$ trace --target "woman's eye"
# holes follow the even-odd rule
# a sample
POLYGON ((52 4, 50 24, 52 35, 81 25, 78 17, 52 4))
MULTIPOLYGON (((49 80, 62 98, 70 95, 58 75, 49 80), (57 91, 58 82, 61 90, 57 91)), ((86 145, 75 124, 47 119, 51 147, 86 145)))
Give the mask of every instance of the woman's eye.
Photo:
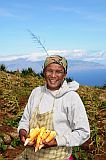
POLYGON ((56 75, 62 74, 65 72, 58 70, 55 71, 51 70, 47 70, 46 73, 52 74, 53 73, 58 74, 56 75))
POLYGON ((52 73, 53 71, 52 70, 48 70, 47 72, 52 73))
POLYGON ((56 71, 57 74, 62 74, 64 72, 60 71, 56 71))

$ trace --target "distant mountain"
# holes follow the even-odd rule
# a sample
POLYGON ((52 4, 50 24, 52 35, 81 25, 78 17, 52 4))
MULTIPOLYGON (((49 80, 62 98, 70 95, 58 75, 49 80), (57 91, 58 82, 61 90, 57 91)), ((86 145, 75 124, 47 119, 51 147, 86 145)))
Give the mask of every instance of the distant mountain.
POLYGON ((34 71, 38 73, 39 72, 41 71, 43 63, 43 61, 37 61, 33 62, 28 60, 25 58, 19 58, 19 59, 8 61, 0 61, 0 64, 5 64, 7 68, 7 70, 12 71, 20 70, 20 71, 29 67, 31 67, 34 71))
POLYGON ((76 71, 88 70, 97 69, 106 69, 106 65, 104 65, 94 62, 87 61, 77 60, 68 60, 69 66, 69 70, 76 71))
MULTIPOLYGON (((106 65, 98 64, 100 63, 91 62, 87 61, 77 60, 68 59, 68 77, 70 77, 75 80, 77 80, 80 84, 84 85, 97 86, 95 85, 99 86, 104 84, 106 80, 106 65)), ((42 71, 43 65, 44 60, 34 61, 29 60, 26 58, 19 58, 19 59, 8 61, 0 61, 0 64, 5 64, 7 70, 12 71, 20 70, 20 71, 29 67, 31 67, 36 73, 40 73, 42 71)))
MULTIPOLYGON (((19 58, 19 59, 8 61, 0 61, 0 64, 5 64, 7 68, 7 70, 9 70, 10 72, 10 70, 14 71, 18 69, 19 70, 20 70, 30 67, 36 72, 41 72, 43 65, 44 60, 43 62, 43 60, 35 61, 28 60, 27 58, 19 58)), ((69 70, 73 71, 77 71, 81 70, 79 71, 85 70, 100 69, 106 69, 106 66, 98 63, 86 61, 78 60, 73 60, 69 59, 68 62, 68 70, 71 71, 69 70)))

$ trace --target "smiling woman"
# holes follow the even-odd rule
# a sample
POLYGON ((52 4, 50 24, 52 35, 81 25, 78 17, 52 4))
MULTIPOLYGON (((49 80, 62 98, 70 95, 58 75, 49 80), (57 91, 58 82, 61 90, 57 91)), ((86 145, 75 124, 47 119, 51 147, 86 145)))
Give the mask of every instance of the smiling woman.
POLYGON ((34 89, 31 94, 29 98, 28 102, 26 106, 22 117, 19 123, 18 132, 19 132, 20 140, 24 145, 27 137, 27 134, 29 134, 31 129, 44 127, 50 130, 51 131, 55 131, 56 135, 53 139, 48 142, 44 141, 42 142, 44 147, 40 149, 36 152, 34 152, 34 148, 37 144, 37 142, 36 138, 34 139, 32 143, 28 143, 27 145, 29 145, 20 156, 15 159, 18 160, 49 160, 53 159, 58 160, 72 160, 72 147, 81 145, 83 143, 89 138, 90 132, 88 120, 86 113, 85 108, 79 96, 75 91, 79 88, 79 84, 78 83, 74 81, 67 83, 65 79, 67 72, 67 60, 63 57, 55 55, 53 56, 47 57, 44 63, 44 67, 43 71, 45 80, 45 84, 44 86, 40 86, 34 89))

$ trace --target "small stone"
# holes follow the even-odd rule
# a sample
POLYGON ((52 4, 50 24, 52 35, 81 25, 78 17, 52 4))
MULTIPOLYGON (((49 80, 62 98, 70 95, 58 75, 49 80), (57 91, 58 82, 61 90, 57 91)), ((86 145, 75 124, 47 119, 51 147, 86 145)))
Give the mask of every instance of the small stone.
POLYGON ((4 134, 3 137, 3 141, 4 139, 5 144, 10 144, 11 142, 11 138, 8 134, 4 134))
POLYGON ((1 136, 0 138, 0 147, 3 143, 4 144, 3 138, 1 136))
POLYGON ((10 145, 8 148, 9 149, 16 149, 10 145))
POLYGON ((14 140, 14 138, 18 138, 19 136, 17 132, 12 132, 8 134, 13 138, 14 140))

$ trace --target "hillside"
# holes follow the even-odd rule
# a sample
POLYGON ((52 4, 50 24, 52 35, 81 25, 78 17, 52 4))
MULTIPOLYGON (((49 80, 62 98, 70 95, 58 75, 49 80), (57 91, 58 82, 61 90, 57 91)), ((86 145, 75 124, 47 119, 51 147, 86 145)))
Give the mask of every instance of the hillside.
MULTIPOLYGON (((104 65, 94 62, 79 60, 71 59, 69 58, 67 59, 68 63, 68 70, 67 77, 71 77, 71 78, 76 80, 77 81, 81 84, 83 85, 94 86, 103 86, 104 82, 105 84, 106 76, 106 65, 104 65)), ((31 67, 36 73, 40 73, 42 70, 43 65, 44 61, 45 58, 43 56, 43 60, 40 56, 40 59, 34 59, 34 57, 30 57, 32 56, 25 58, 26 57, 20 58, 16 57, 18 58, 12 60, 12 59, 11 55, 10 57, 5 57, 3 61, 2 57, 0 60, 0 64, 4 64, 6 67, 8 71, 16 71, 18 69, 20 71, 21 71, 26 68, 31 67), (9 60, 7 59, 10 58, 9 60)))
MULTIPOLYGON (((37 75, 32 75, 22 76, 19 72, 9 73, 1 71, 0 72, 0 160, 12 160, 20 153, 21 153, 24 148, 20 143, 19 138, 17 132, 17 126, 29 96, 33 88, 40 85, 43 85, 44 81, 43 78, 37 75)), ((105 128, 106 122, 106 89, 86 86, 80 86, 78 92, 80 95, 85 105, 87 112, 90 124, 91 132, 91 137, 86 143, 79 147, 75 147, 73 152, 73 156, 78 160, 105 160, 106 158, 106 149, 105 134, 106 126, 105 128)))

